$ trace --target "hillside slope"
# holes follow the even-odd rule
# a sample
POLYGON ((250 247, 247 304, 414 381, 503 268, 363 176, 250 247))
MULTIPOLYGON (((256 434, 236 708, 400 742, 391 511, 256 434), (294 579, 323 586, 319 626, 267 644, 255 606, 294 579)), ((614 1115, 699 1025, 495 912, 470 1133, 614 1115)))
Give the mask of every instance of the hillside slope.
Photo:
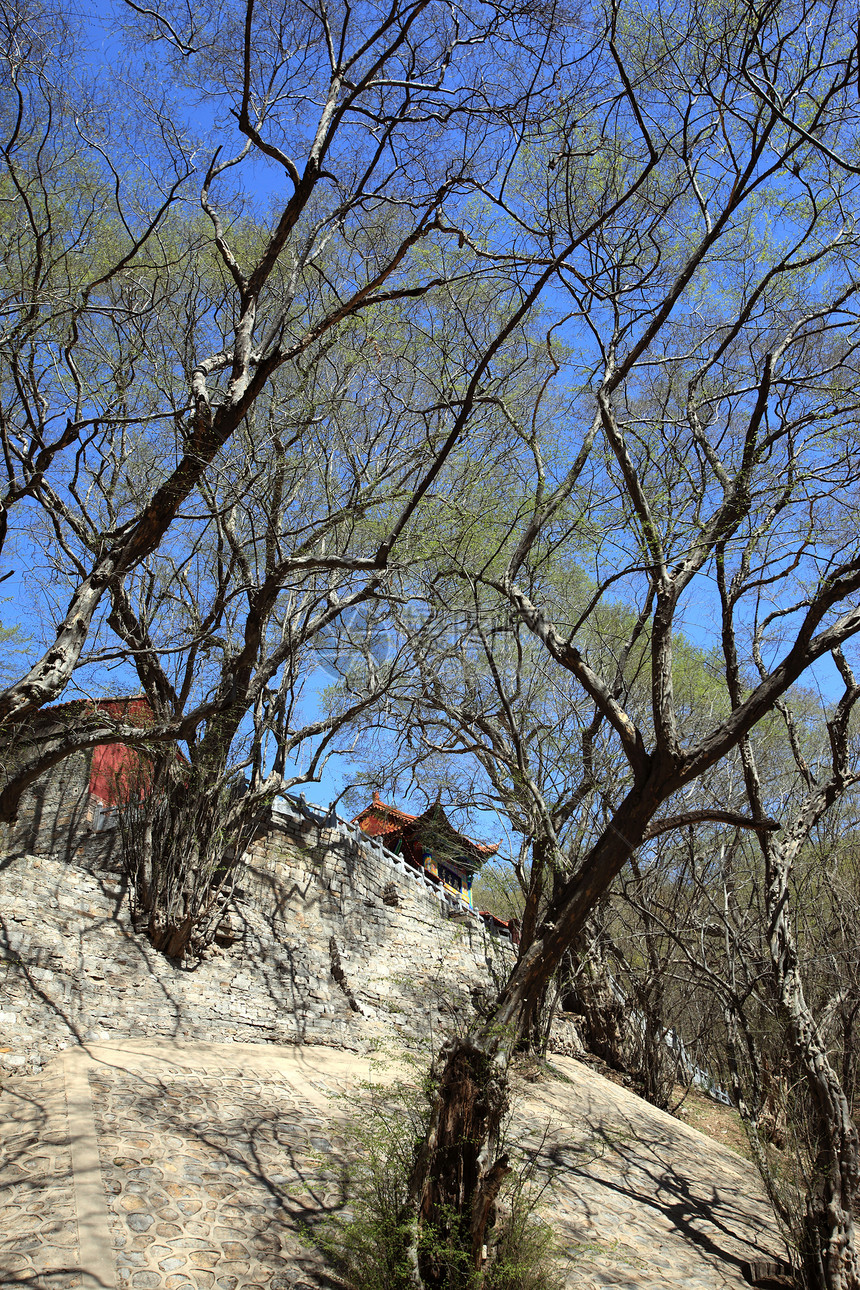
MULTIPOLYGON (((39 1290, 105 1287, 139 1290, 323 1290, 334 1285, 318 1247, 303 1232, 348 1203, 341 1126, 344 1093, 373 1072, 369 1059, 330 1048, 161 1041, 95 1043, 52 1059, 39 1075, 13 1077, 0 1096, 0 1128, 5 1149, 0 1168, 0 1286, 24 1285, 39 1290)), ((511 1137, 538 1151, 538 1167, 548 1182, 543 1203, 568 1257, 568 1290, 662 1290, 671 1285, 690 1290, 741 1289, 741 1261, 780 1253, 779 1240, 752 1169, 738 1156, 571 1059, 553 1058, 554 1076, 518 1088, 511 1137)))

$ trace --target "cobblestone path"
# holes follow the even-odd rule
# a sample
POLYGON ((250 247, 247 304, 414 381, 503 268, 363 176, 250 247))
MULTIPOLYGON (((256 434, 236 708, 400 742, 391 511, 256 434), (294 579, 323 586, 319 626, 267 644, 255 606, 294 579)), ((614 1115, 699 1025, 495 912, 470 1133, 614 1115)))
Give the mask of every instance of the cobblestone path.
MULTIPOLYGON (((312 1233, 347 1203, 343 1145, 332 1095, 370 1073, 368 1061, 328 1048, 285 1049, 255 1045, 176 1044, 168 1041, 118 1045, 96 1044, 52 1062, 41 1075, 18 1079, 0 1095, 3 1152, 0 1162, 0 1286, 48 1290, 257 1290, 325 1290, 334 1286, 312 1233)), ((772 1221, 750 1168, 737 1156, 571 1060, 555 1058, 559 1078, 523 1087, 515 1112, 512 1138, 535 1151, 547 1211, 569 1257, 568 1290, 666 1290, 741 1290, 741 1260, 781 1253, 772 1221)))
POLYGON ((563 1079, 527 1086, 515 1111, 513 1140, 537 1153, 538 1174, 546 1183, 551 1224, 573 1259, 567 1286, 593 1290, 608 1286, 626 1290, 658 1290, 671 1285, 688 1290, 731 1290, 747 1285, 741 1273, 742 1261, 785 1256, 771 1213, 753 1168, 738 1155, 572 1060, 552 1058, 563 1079))

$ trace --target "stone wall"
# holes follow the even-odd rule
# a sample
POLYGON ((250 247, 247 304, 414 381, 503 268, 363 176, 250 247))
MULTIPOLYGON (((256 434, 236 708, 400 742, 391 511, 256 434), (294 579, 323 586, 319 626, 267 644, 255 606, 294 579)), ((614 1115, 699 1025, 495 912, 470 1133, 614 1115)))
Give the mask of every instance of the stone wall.
POLYGON ((36 780, 23 794, 15 825, 0 825, 0 852, 7 857, 32 854, 49 855, 77 862, 89 868, 110 867, 116 860, 118 836, 116 828, 102 828, 107 821, 105 812, 88 790, 93 753, 91 749, 73 754, 36 780))
POLYGON ((513 959, 510 943, 490 934, 478 920, 453 918, 420 878, 381 849, 365 845, 346 828, 287 811, 247 857, 232 920, 235 943, 211 951, 193 968, 178 967, 156 952, 131 926, 122 876, 55 855, 8 855, 0 870, 0 1067, 33 1070, 61 1046, 120 1035, 250 1042, 326 1042, 362 1051, 387 1038, 414 1039, 457 1024, 470 1013, 477 993, 489 989, 513 959))

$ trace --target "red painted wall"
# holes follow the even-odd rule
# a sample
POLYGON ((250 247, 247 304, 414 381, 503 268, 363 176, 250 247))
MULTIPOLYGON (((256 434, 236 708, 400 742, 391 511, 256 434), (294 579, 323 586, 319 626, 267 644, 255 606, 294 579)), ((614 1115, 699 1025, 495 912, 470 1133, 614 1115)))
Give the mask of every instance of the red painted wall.
MULTIPOLYGON (((120 743, 98 745, 93 749, 88 790, 104 805, 111 807, 125 803, 133 797, 142 797, 149 788, 151 773, 150 763, 144 753, 120 743)), ((116 720, 137 726, 145 726, 152 721, 151 709, 145 699, 98 700, 97 707, 116 720)))

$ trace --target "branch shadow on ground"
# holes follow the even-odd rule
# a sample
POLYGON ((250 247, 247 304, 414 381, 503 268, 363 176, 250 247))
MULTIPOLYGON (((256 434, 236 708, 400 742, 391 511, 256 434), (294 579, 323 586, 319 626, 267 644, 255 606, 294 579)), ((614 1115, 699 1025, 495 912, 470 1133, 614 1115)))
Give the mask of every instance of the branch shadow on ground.
POLYGON ((3 1199, 3 1218, 0 1222, 0 1285, 30 1287, 34 1290, 72 1290, 81 1284, 77 1253, 75 1208, 70 1154, 64 1114, 65 1098, 62 1072, 58 1065, 53 1072, 38 1079, 20 1080, 14 1089, 4 1088, 0 1097, 0 1118, 3 1128, 0 1156, 0 1193, 3 1199), (26 1215, 31 1215, 31 1230, 25 1230, 26 1215))
MULTIPOLYGON (((753 1200, 741 1186, 742 1177, 733 1180, 691 1159, 688 1151, 685 1168, 677 1165, 681 1146, 670 1141, 670 1134, 656 1127, 651 1134, 640 1122, 610 1125, 599 1114, 582 1117, 576 1129, 594 1149, 592 1162, 584 1164, 576 1160, 577 1148, 563 1141, 549 1141, 539 1168, 557 1176, 562 1169, 588 1183, 576 1191, 577 1204, 583 1220, 599 1233, 610 1195, 623 1199, 633 1225, 637 1209, 643 1217, 643 1226, 648 1226, 647 1214, 661 1218, 660 1229, 674 1231, 707 1266, 724 1271, 731 1269, 741 1280, 745 1263, 754 1258, 779 1259, 773 1248, 780 1243, 774 1220, 768 1221, 765 1202, 753 1200)), ((631 1244, 632 1230, 625 1243, 631 1244)))
POLYGON ((102 1148, 102 1169, 110 1203, 119 1272, 132 1251, 149 1259, 145 1266, 176 1278, 188 1275, 187 1290, 210 1286, 213 1272, 236 1276, 238 1285, 254 1285, 254 1276, 273 1275, 270 1286, 332 1290, 340 1284, 326 1270, 321 1237, 325 1224, 342 1214, 348 1205, 351 1175, 337 1135, 320 1112, 306 1103, 286 1079, 269 1079, 249 1071, 209 1076, 205 1071, 126 1073, 105 1067, 91 1077, 102 1148), (147 1189, 147 1211, 123 1208, 139 1194, 140 1183, 147 1189), (189 1240, 199 1246, 198 1254, 183 1249, 189 1240))

